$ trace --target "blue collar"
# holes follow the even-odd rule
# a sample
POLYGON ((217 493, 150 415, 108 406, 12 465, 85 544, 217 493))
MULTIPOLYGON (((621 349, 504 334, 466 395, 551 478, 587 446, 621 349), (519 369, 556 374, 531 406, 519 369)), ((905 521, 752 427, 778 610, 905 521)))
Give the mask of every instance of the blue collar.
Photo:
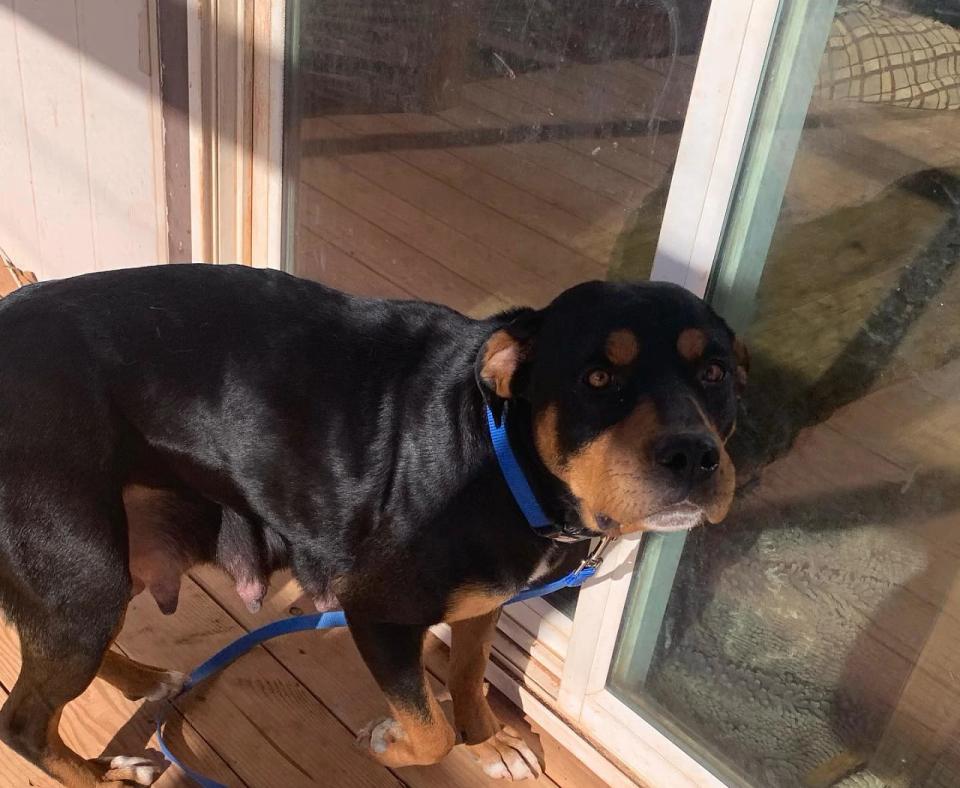
POLYGON ((499 427, 491 410, 487 406, 486 415, 488 429, 497 460, 503 476, 517 504, 528 523, 538 535, 563 542, 573 542, 591 538, 598 535, 581 526, 558 525, 545 514, 518 461, 510 443, 507 431, 507 415, 508 407, 504 409, 499 427))

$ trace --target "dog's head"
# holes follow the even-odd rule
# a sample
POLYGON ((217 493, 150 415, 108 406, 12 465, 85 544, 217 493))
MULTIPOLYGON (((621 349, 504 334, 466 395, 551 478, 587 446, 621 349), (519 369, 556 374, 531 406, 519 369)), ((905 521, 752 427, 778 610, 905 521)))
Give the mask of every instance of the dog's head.
POLYGON ((677 286, 660 283, 625 284, 590 282, 565 291, 542 311, 523 310, 488 338, 477 359, 477 377, 488 403, 498 419, 506 400, 526 399, 532 416, 534 444, 546 468, 569 487, 576 499, 584 525, 597 532, 674 531, 724 519, 732 500, 736 475, 724 445, 735 427, 738 396, 746 381, 748 359, 745 347, 703 301, 677 286))

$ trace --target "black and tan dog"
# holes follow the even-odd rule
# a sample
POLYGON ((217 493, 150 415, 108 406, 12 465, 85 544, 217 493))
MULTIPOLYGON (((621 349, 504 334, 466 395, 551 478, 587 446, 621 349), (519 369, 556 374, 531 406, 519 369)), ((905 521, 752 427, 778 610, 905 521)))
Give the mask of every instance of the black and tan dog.
POLYGON ((506 420, 512 446, 543 508, 564 530, 585 534, 680 529, 723 518, 734 494, 734 472, 723 445, 734 429, 737 392, 745 379, 746 356, 728 328, 698 298, 670 285, 589 283, 568 290, 543 310, 521 309, 478 321, 432 304, 358 299, 291 276, 237 267, 171 266, 88 275, 24 288, 0 302, 0 603, 22 638, 23 668, 0 714, 0 736, 7 745, 69 786, 150 784, 154 771, 138 757, 85 763, 57 735, 61 709, 99 675, 131 697, 164 698, 178 691, 182 675, 138 664, 110 650, 131 596, 147 588, 166 613, 176 609, 181 572, 197 562, 214 562, 230 573, 248 606, 258 608, 272 571, 287 565, 320 606, 343 606, 355 641, 388 700, 392 716, 368 727, 362 737, 372 756, 387 766, 437 763, 456 741, 425 679, 420 652, 428 626, 446 620, 454 629, 450 686, 457 730, 490 776, 522 778, 539 772, 534 755, 496 721, 483 695, 482 676, 499 608, 516 591, 556 570, 571 548, 534 533, 524 519, 493 456, 485 409, 506 420))

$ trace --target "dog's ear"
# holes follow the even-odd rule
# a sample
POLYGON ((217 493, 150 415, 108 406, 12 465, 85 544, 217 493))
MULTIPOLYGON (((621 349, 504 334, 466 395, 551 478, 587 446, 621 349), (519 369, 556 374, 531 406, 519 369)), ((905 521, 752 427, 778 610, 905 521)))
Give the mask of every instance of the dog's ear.
POLYGON ((734 353, 737 360, 736 377, 736 387, 738 395, 742 394, 746 387, 750 365, 750 356, 746 344, 738 337, 734 337, 733 346, 734 353))
POLYGON ((537 333, 541 320, 540 313, 533 310, 524 310, 514 316, 507 324, 493 332, 482 345, 475 361, 475 376, 486 403, 492 412, 497 426, 501 424, 505 402, 522 392, 525 373, 534 354, 537 333))

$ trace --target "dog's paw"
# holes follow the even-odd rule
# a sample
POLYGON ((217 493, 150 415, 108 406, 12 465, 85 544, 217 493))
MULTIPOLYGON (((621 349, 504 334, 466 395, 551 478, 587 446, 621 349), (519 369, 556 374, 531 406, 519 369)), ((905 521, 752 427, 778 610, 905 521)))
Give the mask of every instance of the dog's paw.
POLYGON ((146 786, 152 785, 160 773, 154 762, 145 757, 135 756, 116 756, 98 759, 98 763, 105 769, 102 778, 105 784, 111 785, 116 783, 146 786))
POLYGON ((384 764, 395 761, 400 742, 404 739, 403 728, 392 716, 372 721, 357 733, 356 745, 376 760, 384 764))
POLYGON ((514 781, 539 778, 542 772, 537 756, 511 727, 505 727, 481 744, 467 745, 468 750, 481 767, 487 776, 493 779, 504 779, 514 781))
POLYGON ((144 699, 153 702, 172 699, 179 695, 182 691, 188 678, 187 675, 181 672, 171 670, 166 672, 158 679, 157 684, 144 695, 144 699))
POLYGON ((369 755, 383 765, 390 767, 400 767, 414 765, 425 765, 439 762, 454 746, 454 736, 452 728, 444 720, 442 725, 414 729, 411 736, 398 721, 391 717, 387 717, 371 722, 357 734, 357 745, 369 755))
POLYGON ((153 675, 149 677, 149 683, 145 682, 129 689, 125 689, 123 693, 126 698, 134 701, 143 700, 155 702, 173 699, 181 693, 188 679, 187 675, 179 671, 167 670, 150 670, 153 675))

